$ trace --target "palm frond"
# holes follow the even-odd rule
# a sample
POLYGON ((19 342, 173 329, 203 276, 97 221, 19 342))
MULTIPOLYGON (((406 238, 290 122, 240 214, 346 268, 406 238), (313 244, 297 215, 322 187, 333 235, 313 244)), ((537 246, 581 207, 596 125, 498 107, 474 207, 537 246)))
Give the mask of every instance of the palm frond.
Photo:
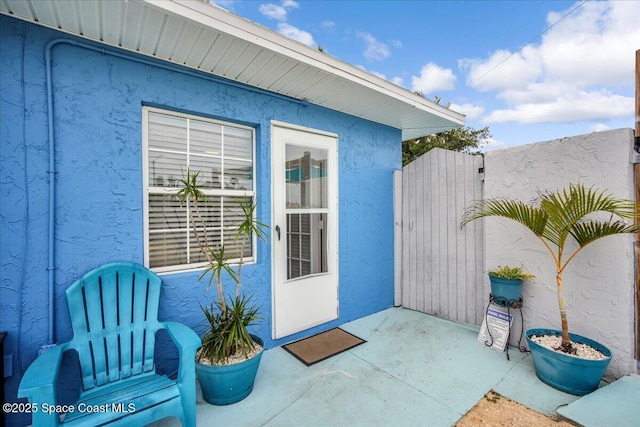
POLYGON ((630 200, 622 199, 618 199, 606 191, 597 190, 592 187, 588 189, 582 184, 570 185, 568 189, 564 189, 562 192, 557 192, 544 195, 541 205, 552 217, 565 220, 565 223, 575 223, 590 213, 599 212, 606 212, 624 219, 629 219, 638 218, 640 205, 630 200))
MULTIPOLYGON (((597 190, 592 187, 587 189, 583 184, 571 185, 564 190, 542 195, 541 208, 549 215, 549 235, 555 235, 555 239, 548 239, 555 242, 559 248, 563 248, 569 235, 573 236, 578 242, 585 241, 584 236, 580 240, 575 236, 581 236, 584 230, 575 232, 574 228, 579 224, 589 222, 584 220, 585 216, 598 212, 606 212, 621 218, 634 218, 640 210, 637 209, 637 205, 633 201, 614 198, 609 192, 597 190)), ((596 236, 592 241, 601 238, 596 236)), ((616 228, 611 228, 611 233, 616 228)))
POLYGON ((580 246, 583 247, 592 242, 608 236, 629 233, 636 233, 640 232, 640 224, 629 224, 622 221, 598 221, 592 220, 587 222, 581 222, 574 225, 570 233, 580 246))
POLYGON ((520 223, 531 230, 537 236, 543 236, 544 234, 548 219, 547 213, 543 210, 527 204, 523 202, 504 198, 505 199, 492 199, 481 201, 470 207, 465 213, 462 219, 461 226, 462 227, 471 221, 484 217, 495 216, 511 219, 520 223))

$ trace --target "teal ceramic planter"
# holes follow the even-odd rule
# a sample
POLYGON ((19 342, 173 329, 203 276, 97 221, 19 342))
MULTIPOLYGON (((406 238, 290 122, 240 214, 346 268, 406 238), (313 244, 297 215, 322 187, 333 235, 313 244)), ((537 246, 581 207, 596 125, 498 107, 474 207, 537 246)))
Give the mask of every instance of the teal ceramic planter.
POLYGON ((496 300, 503 299, 507 302, 512 301, 519 301, 522 294, 522 286, 523 280, 519 279, 508 279, 489 275, 491 287, 491 293, 496 300))
MULTIPOLYGON (((200 386, 202 390, 204 400, 213 405, 227 405, 235 403, 245 398, 252 392, 254 383, 259 366, 263 351, 262 349, 259 354, 252 358, 242 362, 230 365, 216 366, 204 365, 196 362, 196 372, 200 386)), ((251 335, 255 342, 263 346, 263 341, 257 336, 251 335)))
POLYGON ((608 358, 601 360, 587 360, 556 352, 538 344, 531 340, 532 336, 550 335, 561 336, 561 331, 549 329, 530 329, 526 331, 526 336, 534 363, 536 374, 541 381, 561 391, 571 394, 581 396, 596 390, 612 358, 612 353, 607 347, 593 340, 574 334, 569 334, 572 341, 588 345, 602 352, 608 358))

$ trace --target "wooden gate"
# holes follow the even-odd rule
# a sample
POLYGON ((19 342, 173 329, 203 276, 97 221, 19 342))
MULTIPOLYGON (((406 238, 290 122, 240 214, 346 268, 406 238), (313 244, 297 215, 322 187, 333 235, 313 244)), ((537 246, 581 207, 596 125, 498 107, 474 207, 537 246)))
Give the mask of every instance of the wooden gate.
POLYGON ((483 157, 436 148, 404 167, 402 173, 402 214, 401 299, 404 307, 458 321, 477 325, 481 324, 485 308, 484 282, 485 278, 483 228, 483 220, 474 221, 460 230, 460 222, 466 207, 483 198, 483 157))

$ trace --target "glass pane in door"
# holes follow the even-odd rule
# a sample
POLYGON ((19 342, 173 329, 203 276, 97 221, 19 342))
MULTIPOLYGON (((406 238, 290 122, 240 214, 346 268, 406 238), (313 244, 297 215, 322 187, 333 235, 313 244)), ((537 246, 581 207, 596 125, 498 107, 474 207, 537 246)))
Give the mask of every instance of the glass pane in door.
POLYGON ((314 148, 286 145, 286 208, 294 209, 305 208, 327 208, 327 150, 314 148))
POLYGON ((327 214, 323 213, 305 214, 297 213, 287 214, 287 279, 293 279, 319 273, 327 273, 327 242, 325 230, 324 228, 327 220, 327 214))
POLYGON ((327 181, 328 177, 327 164, 328 151, 324 149, 286 145, 286 183, 287 237, 287 279, 293 279, 319 273, 327 273, 327 241, 326 237, 327 215, 327 181))

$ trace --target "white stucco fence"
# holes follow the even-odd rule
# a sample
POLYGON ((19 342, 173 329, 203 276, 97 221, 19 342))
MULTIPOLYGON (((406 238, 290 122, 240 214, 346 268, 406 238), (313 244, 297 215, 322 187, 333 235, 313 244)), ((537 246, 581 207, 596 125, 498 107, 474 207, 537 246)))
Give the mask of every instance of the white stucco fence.
MULTIPOLYGON (((634 199, 633 170, 633 131, 629 129, 618 129, 487 152, 485 158, 484 199, 507 197, 529 202, 539 200, 538 193, 560 189, 571 183, 578 183, 608 191, 616 197, 634 199)), ((563 280, 570 331, 596 340, 609 347, 615 355, 606 374, 615 378, 638 371, 635 359, 634 306, 634 238, 631 234, 605 238, 584 249, 571 263, 565 272, 563 280)), ((523 291, 524 329, 536 327, 560 328, 556 291, 555 267, 549 252, 532 233, 513 221, 493 217, 485 219, 485 267, 489 269, 499 265, 521 265, 537 278, 524 284, 523 291)), ((512 330, 512 336, 519 335, 520 322, 517 318, 512 330)), ((489 292, 489 282, 485 274, 487 297, 489 292)))

